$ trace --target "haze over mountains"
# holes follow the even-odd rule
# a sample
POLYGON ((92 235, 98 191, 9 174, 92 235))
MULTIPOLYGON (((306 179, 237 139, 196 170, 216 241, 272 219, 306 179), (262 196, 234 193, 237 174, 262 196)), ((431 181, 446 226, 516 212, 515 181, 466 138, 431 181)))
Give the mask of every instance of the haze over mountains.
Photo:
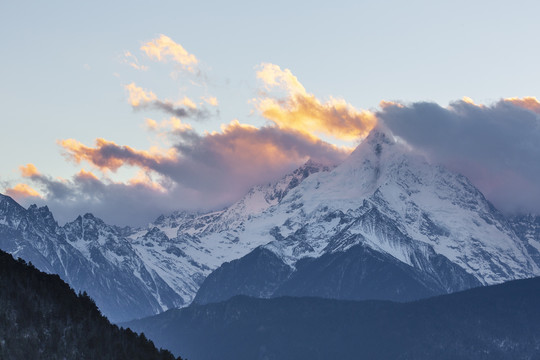
POLYGON ((76 290, 85 290, 112 321, 118 322, 155 314, 171 308, 186 306, 192 302, 205 303, 223 300, 241 294, 262 297, 285 295, 326 297, 344 299, 384 299, 404 301, 517 279, 540 275, 540 257, 539 218, 532 216, 509 218, 504 216, 464 177, 437 165, 433 165, 385 132, 375 131, 339 166, 332 168, 309 162, 276 183, 255 187, 239 201, 224 210, 204 214, 184 212, 161 216, 146 228, 121 228, 109 225, 89 213, 59 227, 49 209, 32 206, 26 210, 6 195, 0 198, 0 248, 33 263, 40 270, 58 274, 76 290))

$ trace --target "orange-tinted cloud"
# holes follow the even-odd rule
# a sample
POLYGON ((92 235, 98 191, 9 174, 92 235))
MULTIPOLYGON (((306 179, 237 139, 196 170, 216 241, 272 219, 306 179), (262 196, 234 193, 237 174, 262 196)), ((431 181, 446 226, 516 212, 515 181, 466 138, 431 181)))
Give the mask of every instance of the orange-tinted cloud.
POLYGON ((302 84, 298 80, 292 73, 288 68, 283 70, 277 65, 268 63, 264 63, 260 65, 260 69, 257 73, 257 78, 263 81, 267 89, 271 89, 275 87, 281 88, 287 91, 292 94, 296 94, 307 95, 306 91, 302 84))
POLYGON ((181 119, 174 117, 172 117, 168 120, 166 120, 161 123, 161 126, 166 126, 170 128, 171 130, 175 132, 180 131, 184 131, 191 130, 192 128, 190 124, 183 123, 181 119))
POLYGON ((20 166, 19 168, 23 177, 30 178, 33 176, 39 176, 40 174, 36 167, 31 163, 29 163, 25 166, 20 166))
POLYGON ((125 89, 129 92, 129 96, 128 100, 131 106, 136 107, 142 106, 157 100, 157 96, 153 92, 142 89, 144 88, 138 87, 135 83, 131 83, 127 85, 126 84, 125 89))
POLYGON ((469 96, 464 96, 461 101, 462 101, 469 104, 478 106, 482 106, 481 105, 477 105, 472 98, 468 97, 469 96))
POLYGON ((251 186, 274 179, 295 168, 310 158, 315 161, 330 164, 336 164, 343 160, 351 150, 335 146, 307 134, 291 129, 281 129, 276 126, 270 126, 259 128, 234 120, 229 124, 223 125, 220 132, 213 132, 202 136, 189 132, 181 134, 183 140, 176 145, 180 153, 179 168, 187 171, 178 172, 179 180, 186 186, 209 190, 213 192, 217 198, 226 198, 228 202, 239 197, 251 186))
POLYGON ((129 93, 128 101, 133 108, 136 109, 151 108, 163 111, 174 116, 181 118, 187 117, 195 119, 204 119, 210 116, 210 112, 205 108, 198 108, 194 101, 187 97, 185 97, 181 100, 175 103, 167 100, 161 100, 151 91, 139 87, 134 83, 130 83, 124 87, 129 93))
POLYGON ((186 106, 191 109, 196 109, 197 107, 197 106, 193 100, 192 100, 186 96, 180 101, 180 104, 186 106))
POLYGON ((96 139, 96 148, 86 146, 74 139, 68 139, 59 141, 59 143, 64 149, 68 158, 78 163, 86 161, 103 171, 111 170, 116 171, 119 167, 127 165, 149 169, 159 168, 164 163, 172 161, 175 157, 175 149, 170 149, 165 153, 157 150, 151 151, 146 151, 136 150, 128 146, 120 146, 114 143, 101 138, 96 139))
POLYGON ((149 118, 145 118, 145 124, 148 130, 157 131, 163 131, 176 133, 177 132, 181 132, 185 131, 192 130, 192 125, 185 123, 180 119, 173 116, 166 120, 164 120, 158 123, 157 121, 149 118))
POLYGON ((158 122, 155 120, 150 118, 146 118, 145 120, 145 124, 148 130, 157 130, 159 125, 158 126, 158 122))
POLYGON ((145 71, 148 70, 148 67, 144 65, 141 65, 138 60, 137 57, 130 52, 129 51, 125 51, 124 53, 123 62, 127 64, 133 68, 137 70, 145 71))
POLYGON ((131 186, 142 186, 154 191, 162 192, 163 193, 167 191, 167 189, 163 187, 160 183, 153 181, 148 172, 140 170, 137 174, 137 175, 129 180, 128 183, 131 186))
POLYGON ((540 114, 540 101, 535 97, 525 97, 521 98, 508 98, 504 99, 505 102, 509 102, 515 105, 529 110, 540 114))
POLYGON ((307 93, 302 85, 289 69, 281 70, 279 66, 271 64, 262 64, 257 76, 269 90, 276 88, 284 92, 286 97, 282 98, 266 95, 254 101, 256 107, 264 117, 270 120, 281 128, 288 128, 308 134, 326 134, 338 139, 347 141, 360 139, 366 136, 377 123, 375 115, 367 111, 359 111, 343 100, 332 98, 323 103, 312 94, 307 93))
POLYGON ((382 110, 383 109, 394 106, 403 108, 405 106, 397 102, 384 100, 381 100, 379 104, 379 106, 382 110))
MULTIPOLYGON (((51 208, 56 218, 61 222, 71 221, 79 214, 91 212, 111 223, 126 225, 147 223, 163 213, 171 212, 182 206, 171 200, 173 196, 169 182, 153 181, 149 175, 138 174, 135 178, 125 182, 116 182, 108 178, 99 179, 96 175, 86 170, 82 170, 70 179, 56 179, 46 175, 33 175, 31 181, 39 185, 39 193, 27 184, 18 184, 4 192, 15 199, 24 206, 32 204, 47 205, 51 208)), ((183 193, 177 193, 175 195, 186 195, 183 193)))
MULTIPOLYGON (((281 129, 275 126, 258 128, 235 121, 223 126, 221 131, 199 135, 189 128, 178 119, 171 118, 166 125, 170 127, 170 133, 175 134, 177 143, 168 150, 151 149, 147 151, 134 149, 128 146, 121 146, 103 139, 97 139, 94 147, 90 147, 70 138, 59 142, 64 149, 68 158, 78 163, 85 161, 105 172, 114 171, 125 165, 142 169, 147 176, 151 172, 158 176, 167 178, 174 183, 202 194, 212 195, 214 200, 206 199, 207 204, 221 204, 239 197, 253 185, 276 178, 293 169, 309 159, 329 164, 340 163, 351 150, 326 143, 316 137, 290 129, 281 129)), ((129 183, 133 185, 143 183, 156 190, 161 183, 154 183, 145 178, 140 178, 129 183)), ((151 119, 150 124, 158 128, 161 125, 151 119)))
MULTIPOLYGON (((329 134, 341 139, 357 138, 363 133, 359 131, 361 116, 365 123, 369 114, 358 111, 344 101, 332 99, 323 103, 307 92, 290 71, 274 66, 269 66, 261 70, 259 76, 269 89, 285 90, 285 99, 263 98, 257 103, 265 116, 274 122, 270 125, 257 127, 235 121, 222 126, 220 131, 198 134, 185 119, 199 119, 207 116, 208 110, 218 106, 217 98, 210 96, 197 98, 197 103, 187 96, 177 101, 161 100, 154 92, 131 83, 126 86, 129 104, 135 109, 156 109, 174 115, 165 120, 145 119, 147 128, 172 145, 167 149, 152 148, 141 150, 101 138, 96 139, 94 144, 89 146, 74 139, 65 139, 58 142, 63 149, 65 158, 78 164, 87 163, 104 174, 81 170, 70 179, 62 180, 40 173, 32 163, 20 168, 23 176, 29 178, 32 186, 36 185, 41 194, 24 184, 15 186, 10 192, 25 192, 30 196, 41 196, 41 201, 63 209, 63 221, 76 213, 91 211, 99 215, 106 214, 113 223, 146 222, 152 216, 177 209, 220 208, 240 198, 253 186, 275 180, 296 168, 309 159, 327 164, 336 164, 342 161, 353 149, 333 145, 320 139, 318 133, 329 134), (139 170, 136 176, 126 181, 116 181, 114 172, 123 167, 131 167, 139 170)), ((197 63, 196 58, 164 35, 142 46, 142 50, 150 57, 159 61, 174 60, 192 72, 197 63)), ((125 53, 126 61, 132 61, 134 69, 141 66, 131 53, 125 53)))
POLYGON ((198 64, 198 60, 194 55, 187 52, 181 45, 176 43, 170 38, 164 35, 160 35, 159 38, 150 41, 141 46, 141 50, 152 59, 165 62, 171 59, 181 65, 186 71, 195 72, 194 66, 198 64))
POLYGON ((211 96, 209 97, 202 97, 202 100, 209 104, 209 105, 213 106, 217 106, 219 105, 218 100, 216 97, 211 96))
POLYGON ((75 178, 82 179, 99 180, 97 176, 91 172, 84 169, 81 169, 75 176, 77 177, 75 178))
POLYGON ((14 186, 14 187, 6 189, 6 193, 7 195, 12 197, 17 200, 18 199, 33 197, 41 198, 41 195, 34 189, 28 185, 24 183, 19 183, 14 186))
MULTIPOLYGON (((297 152, 292 148, 287 148, 276 142, 274 137, 266 136, 262 135, 261 130, 254 126, 247 124, 243 124, 234 119, 231 123, 221 126, 221 132, 214 132, 206 136, 204 140, 208 146, 214 149, 215 153, 220 155, 226 163, 243 173, 250 172, 253 167, 275 167, 292 161, 299 162, 307 160, 306 154, 297 152), (250 164, 244 168, 243 164, 250 164)), ((302 140, 314 143, 318 140, 307 136, 302 140)), ((339 151, 336 146, 336 151, 339 151)))

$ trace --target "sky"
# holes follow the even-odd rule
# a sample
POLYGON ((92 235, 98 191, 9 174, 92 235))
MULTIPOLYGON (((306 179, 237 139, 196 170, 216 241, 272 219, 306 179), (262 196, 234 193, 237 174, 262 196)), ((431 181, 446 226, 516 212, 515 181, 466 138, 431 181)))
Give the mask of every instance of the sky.
POLYGON ((540 3, 536 1, 407 1, 271 1, 187 2, 183 1, 131 2, 5 1, 0 4, 0 84, 2 139, 0 143, 0 192, 12 196, 23 205, 47 204, 61 224, 89 211, 117 225, 143 225, 163 213, 181 209, 204 210, 221 208, 238 199, 253 185, 274 181, 309 159, 337 165, 380 122, 433 161, 465 174, 503 213, 540 213, 540 102, 540 49, 538 45, 540 3))

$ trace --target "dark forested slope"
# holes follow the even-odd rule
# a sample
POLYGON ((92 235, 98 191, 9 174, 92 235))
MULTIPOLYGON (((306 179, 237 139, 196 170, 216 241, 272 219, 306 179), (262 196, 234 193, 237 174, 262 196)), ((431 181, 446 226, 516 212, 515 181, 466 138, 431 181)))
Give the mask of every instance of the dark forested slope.
POLYGON ((167 350, 159 350, 143 335, 138 335, 127 329, 121 329, 111 323, 100 313, 92 299, 85 294, 77 294, 57 276, 43 273, 21 260, 14 260, 12 256, 0 250, 0 359, 156 359, 171 360, 176 358, 167 350))

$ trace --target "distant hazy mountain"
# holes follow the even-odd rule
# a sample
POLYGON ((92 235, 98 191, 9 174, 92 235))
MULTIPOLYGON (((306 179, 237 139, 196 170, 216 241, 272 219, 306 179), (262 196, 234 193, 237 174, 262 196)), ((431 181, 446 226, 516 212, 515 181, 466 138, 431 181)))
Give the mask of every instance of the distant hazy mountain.
POLYGON ((128 330, 120 329, 101 315, 94 302, 85 294, 76 295, 74 291, 56 275, 45 274, 21 261, 14 260, 11 255, 0 250, 0 359, 10 360, 31 359, 35 360, 44 359, 111 359, 172 360, 176 358, 168 351, 158 351, 151 341, 128 330))
POLYGON ((224 360, 251 359, 284 360, 341 359, 409 359, 413 360, 452 359, 509 359, 537 359, 540 349, 540 278, 510 281, 501 285, 487 286, 409 303, 397 303, 385 301, 355 301, 289 297, 270 299, 258 299, 241 296, 235 297, 225 302, 192 306, 124 324, 135 331, 142 331, 158 345, 197 360, 219 359, 224 360))
POLYGON ((64 226, 59 226, 48 209, 32 206, 26 210, 8 197, 0 195, 0 248, 33 263, 41 270, 58 274, 75 289, 88 291, 104 313, 114 321, 123 321, 190 304, 196 295, 198 304, 219 301, 238 294, 266 297, 282 295, 313 296, 346 299, 387 299, 403 301, 516 279, 540 275, 540 222, 536 217, 504 218, 465 177, 428 162, 383 132, 374 131, 343 163, 333 169, 310 162, 275 183, 255 187, 236 203, 223 210, 204 214, 183 212, 162 216, 145 228, 120 228, 108 225, 89 213, 64 226))

